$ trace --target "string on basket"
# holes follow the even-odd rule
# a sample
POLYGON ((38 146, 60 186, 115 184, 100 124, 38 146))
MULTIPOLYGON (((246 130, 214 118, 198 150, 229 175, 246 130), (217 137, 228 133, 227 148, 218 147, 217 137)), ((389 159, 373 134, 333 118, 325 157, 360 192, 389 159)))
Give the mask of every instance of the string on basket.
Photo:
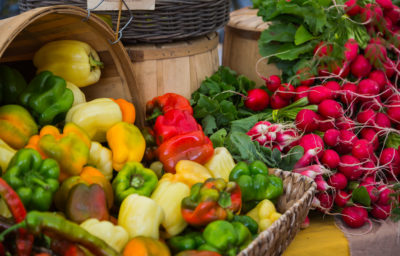
MULTIPOLYGON (((122 0, 122 2, 126 8, 129 13, 130 17, 126 23, 118 32, 118 38, 114 41, 109 40, 110 44, 114 44, 118 43, 121 39, 123 35, 123 31, 129 26, 133 19, 133 15, 125 0, 122 0)), ((90 18, 91 12, 98 8, 104 1, 105 0, 99 0, 101 1, 92 8, 87 8, 88 15, 87 16, 84 20, 86 21, 90 18)))

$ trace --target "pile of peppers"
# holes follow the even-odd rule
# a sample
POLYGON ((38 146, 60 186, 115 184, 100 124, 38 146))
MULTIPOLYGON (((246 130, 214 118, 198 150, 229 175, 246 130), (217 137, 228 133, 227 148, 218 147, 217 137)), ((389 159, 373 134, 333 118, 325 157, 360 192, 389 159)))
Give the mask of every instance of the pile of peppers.
POLYGON ((26 82, 24 76, 16 69, 0 64, 0 223, 6 217, 8 229, 0 225, 0 256, 10 253, 14 255, 30 255, 35 252, 62 255, 149 255, 212 256, 235 255, 247 246, 258 234, 281 216, 272 204, 283 192, 282 179, 269 174, 268 166, 259 161, 235 163, 228 149, 221 147, 215 148, 193 116, 193 110, 188 100, 180 95, 169 92, 146 103, 147 127, 140 129, 134 125, 136 116, 134 104, 122 99, 102 98, 86 101, 84 93, 78 88, 96 83, 100 77, 102 64, 95 50, 85 43, 71 40, 64 40, 47 43, 35 55, 33 61, 38 73, 30 82, 26 82), (74 59, 71 54, 80 57, 74 59))

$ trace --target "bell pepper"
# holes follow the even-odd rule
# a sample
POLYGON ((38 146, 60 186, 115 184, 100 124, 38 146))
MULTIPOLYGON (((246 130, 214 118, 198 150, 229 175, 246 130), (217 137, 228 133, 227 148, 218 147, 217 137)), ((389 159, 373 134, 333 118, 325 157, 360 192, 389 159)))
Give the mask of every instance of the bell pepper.
POLYGON ((99 142, 106 142, 106 134, 107 130, 117 123, 122 121, 122 113, 117 103, 108 98, 99 98, 94 100, 74 106, 69 110, 65 118, 66 122, 70 122, 74 123, 83 129, 89 135, 90 139, 99 142))
POLYGON ((174 252, 174 253, 178 253, 182 251, 191 250, 195 250, 202 245, 206 243, 202 235, 202 233, 198 232, 190 232, 179 236, 175 236, 168 240, 168 244, 174 252))
POLYGON ((33 59, 33 63, 36 68, 38 73, 47 70, 52 72, 56 75, 61 77, 79 87, 87 86, 95 83, 100 80, 101 72, 100 68, 103 66, 97 53, 91 46, 84 42, 73 40, 60 40, 51 42, 50 42, 41 47, 35 54, 33 59))
POLYGON ((28 86, 24 78, 19 71, 13 68, 4 65, 0 65, 0 105, 13 104, 18 103, 18 99, 21 92, 28 86))
POLYGON ((76 125, 72 123, 67 123, 64 127, 62 135, 56 127, 48 125, 42 128, 39 135, 32 136, 29 141, 27 148, 32 148, 36 150, 41 154, 43 158, 53 158, 58 162, 61 171, 60 176, 60 181, 64 180, 70 176, 78 175, 82 172, 83 166, 87 164, 89 157, 91 143, 86 133, 76 125))
POLYGON ((238 222, 230 222, 223 220, 218 220, 206 225, 208 226, 204 229, 203 236, 206 243, 200 246, 197 250, 205 250, 214 251, 224 255, 234 256, 248 245, 252 240, 252 236, 249 230, 242 223, 238 222))
POLYGON ((107 201, 105 193, 103 189, 100 185, 96 184, 87 185, 83 183, 78 183, 69 191, 68 196, 66 203, 65 212, 67 218, 75 222, 80 223, 90 218, 96 218, 100 220, 109 220, 109 215, 107 207, 107 201))
POLYGON ((8 182, 11 187, 16 191, 27 209, 31 210, 34 209, 44 211, 48 210, 51 205, 53 196, 59 186, 58 177, 59 179, 60 170, 57 162, 53 159, 47 159, 43 160, 38 152, 32 149, 20 149, 11 160, 5 174, 3 176, 4 180, 8 182))
POLYGON ((111 101, 112 100, 119 105, 122 115, 122 121, 129 123, 134 124, 136 116, 136 113, 135 108, 133 104, 129 102, 124 99, 120 98, 121 99, 112 99, 111 97, 111 101))
POLYGON ((144 138, 139 129, 135 125, 124 122, 119 122, 114 125, 108 130, 106 135, 108 144, 112 151, 113 155, 113 168, 118 171, 122 169, 125 163, 133 161, 134 162, 141 162, 145 151, 145 147, 146 147, 144 138))
POLYGON ((242 193, 242 198, 243 202, 254 201, 252 200, 274 199, 280 196, 283 192, 283 184, 282 179, 273 175, 269 175, 268 168, 263 162, 257 160, 248 165, 244 162, 239 162, 232 170, 229 177, 229 181, 234 181, 238 183, 241 189, 242 193))
POLYGON ((12 215, 6 203, 3 198, 0 198, 0 216, 7 218, 11 218, 12 216, 12 215))
POLYGON ((240 187, 234 182, 226 182, 221 178, 213 179, 215 178, 211 178, 202 183, 198 183, 191 187, 190 196, 183 198, 181 208, 182 216, 189 225, 198 226, 203 226, 215 220, 222 220, 232 218, 234 213, 240 212, 241 206, 241 196, 240 187))
POLYGON ((24 220, 8 229, 0 235, 0 240, 3 240, 5 235, 18 228, 25 228, 30 234, 37 235, 42 235, 43 233, 53 237, 64 239, 80 245, 89 250, 93 254, 97 256, 116 256, 120 254, 102 240, 92 235, 77 224, 67 220, 63 217, 53 212, 48 212, 30 211, 24 220))
POLYGON ((212 177, 208 169, 201 165, 196 162, 188 160, 180 160, 177 164, 175 168, 176 172, 175 177, 175 179, 182 182, 186 184, 190 187, 197 183, 201 183, 208 179, 208 178, 212 178, 212 177))
POLYGON ((205 164, 212 156, 214 151, 212 143, 208 137, 201 131, 194 131, 192 132, 175 136, 161 144, 158 150, 159 160, 163 163, 165 171, 175 173, 175 167, 177 163, 181 160, 191 160, 196 162, 200 164, 205 164))
POLYGON ((190 188, 185 184, 181 182, 175 180, 174 175, 170 174, 165 174, 160 180, 156 188, 151 197, 163 210, 165 216, 163 222, 162 220, 162 225, 165 229, 167 233, 167 236, 173 236, 179 234, 188 225, 185 221, 182 216, 181 209, 181 200, 190 194, 190 188))
POLYGON ((210 160, 206 163, 205 164, 205 168, 206 166, 214 178, 222 178, 226 181, 229 181, 229 175, 231 171, 235 166, 235 163, 232 156, 228 150, 224 147, 218 147, 214 149, 214 153, 210 160))
POLYGON ((164 174, 164 172, 162 163, 159 161, 155 161, 154 163, 153 161, 149 167, 149 169, 150 169, 155 173, 159 180, 164 174))
POLYGON ((204 251, 190 250, 185 250, 187 251, 183 251, 175 255, 176 256, 220 256, 222 255, 218 253, 213 251, 208 251, 202 250, 204 251))
POLYGON ((5 105, 0 107, 0 138, 11 147, 18 150, 24 147, 28 142, 29 138, 33 135, 38 133, 38 127, 30 113, 23 107, 18 105, 5 105))
POLYGON ((65 80, 60 77, 54 75, 48 71, 43 71, 34 78, 20 95, 19 99, 22 105, 30 111, 40 125, 55 124, 65 119, 65 115, 72 106, 74 100, 74 96, 71 90, 67 88, 65 80))
POLYGON ((118 252, 122 252, 123 249, 129 239, 129 236, 126 230, 120 226, 116 226, 108 221, 100 221, 94 218, 90 218, 79 225, 93 235, 96 236, 104 241, 118 252))
POLYGON ((266 199, 262 201, 261 201, 256 207, 246 214, 248 216, 255 220, 258 224, 259 228, 259 232, 260 232, 266 229, 281 216, 281 214, 277 212, 275 206, 270 200, 266 199))
POLYGON ((86 101, 86 97, 84 93, 74 84, 72 83, 67 81, 66 84, 66 88, 70 89, 72 91, 74 98, 74 100, 72 106, 73 106, 77 105, 81 103, 85 103, 86 101))
POLYGON ((146 103, 146 116, 149 120, 157 118, 159 115, 164 114, 173 109, 178 109, 183 111, 187 111, 191 115, 193 114, 193 110, 188 99, 178 94, 172 93, 167 93, 165 94, 154 98, 146 103))
POLYGON ((164 114, 157 117, 154 127, 154 131, 157 145, 161 145, 165 141, 177 135, 179 135, 194 131, 202 130, 201 126, 197 122, 193 116, 188 111, 184 111, 179 109, 171 109, 164 114))
POLYGON ((140 236, 150 237, 155 239, 159 239, 159 227, 164 218, 164 213, 161 207, 153 200, 147 197, 134 194, 130 194, 122 203, 119 211, 118 220, 118 225, 122 226, 129 234, 129 238, 131 239, 135 237, 140 236))
POLYGON ((136 194, 144 196, 150 196, 153 191, 156 187, 158 182, 158 179, 155 173, 151 170, 145 167, 141 164, 137 162, 127 162, 115 178, 112 183, 112 185, 118 204, 122 203, 125 198, 131 194, 136 194))
POLYGON ((88 165, 90 165, 94 166, 105 176, 107 180, 111 180, 112 176, 113 176, 112 159, 112 154, 111 150, 106 147, 102 146, 100 143, 91 141, 91 143, 89 159, 88 160, 88 165))
POLYGON ((234 215, 233 219, 231 220, 234 221, 239 222, 246 226, 253 235, 256 235, 258 232, 258 224, 254 219, 249 216, 245 215, 234 215))
POLYGON ((126 246, 125 247, 123 252, 123 256, 171 256, 170 252, 168 248, 162 241, 158 240, 148 237, 139 236, 130 240, 126 246))
POLYGON ((1 139, 0 140, 0 174, 4 173, 6 170, 10 161, 17 151, 12 148, 8 145, 1 139))

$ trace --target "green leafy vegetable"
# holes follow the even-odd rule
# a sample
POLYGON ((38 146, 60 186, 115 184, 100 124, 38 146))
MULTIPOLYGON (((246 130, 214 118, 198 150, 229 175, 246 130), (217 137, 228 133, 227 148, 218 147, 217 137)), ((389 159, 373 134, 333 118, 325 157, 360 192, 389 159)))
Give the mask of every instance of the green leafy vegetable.
POLYGON ((368 193, 366 188, 363 186, 358 186, 352 193, 352 201, 355 202, 361 203, 363 205, 369 207, 371 204, 371 199, 368 193))

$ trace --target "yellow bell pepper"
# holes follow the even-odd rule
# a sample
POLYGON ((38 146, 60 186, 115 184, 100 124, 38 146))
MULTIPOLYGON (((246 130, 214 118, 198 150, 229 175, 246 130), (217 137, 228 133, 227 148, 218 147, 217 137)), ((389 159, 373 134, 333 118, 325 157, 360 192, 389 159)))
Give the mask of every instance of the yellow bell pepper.
POLYGON ((41 47, 34 55, 33 62, 34 66, 38 69, 37 73, 44 71, 51 71, 54 75, 59 76, 79 87, 87 86, 95 83, 100 80, 101 72, 100 67, 103 66, 97 53, 91 46, 84 42, 73 40, 60 40, 56 41, 50 42, 41 47))
POLYGON ((119 122, 108 130, 106 136, 108 144, 111 149, 113 157, 113 168, 118 171, 122 169, 126 162, 141 162, 145 152, 146 144, 145 140, 141 132, 135 125, 124 122, 119 122))
POLYGON ((205 181, 207 179, 212 177, 208 169, 202 165, 196 162, 188 160, 181 160, 175 165, 176 172, 175 176, 176 180, 180 181, 186 184, 190 187, 197 183, 201 183, 205 181))
MULTIPOLYGON (((0 169, 3 173, 5 172, 12 157, 15 155, 16 151, 7 144, 1 139, 0 140, 0 169)), ((1 171, 0 173, 1 175, 1 171)))
POLYGON ((229 175, 231 171, 234 167, 235 163, 229 151, 224 147, 218 147, 214 149, 214 154, 212 157, 205 165, 211 173, 214 178, 222 178, 226 181, 229 181, 229 175))
POLYGON ((86 102, 86 98, 84 93, 75 85, 67 81, 66 84, 66 88, 70 89, 72 92, 74 97, 73 106, 77 105, 78 104, 86 102))
POLYGON ((0 216, 7 218, 9 218, 13 217, 13 216, 8 207, 3 198, 0 198, 0 216))
POLYGON ((104 241, 118 252, 122 252, 123 249, 129 240, 129 236, 127 231, 121 226, 115 225, 108 221, 100 221, 95 218, 90 218, 80 224, 80 226, 86 230, 93 235, 96 236, 104 241))
POLYGON ((162 225, 167 232, 168 236, 174 236, 178 234, 184 230, 187 224, 183 218, 181 212, 181 203, 183 198, 189 196, 190 192, 190 188, 185 184, 176 180, 173 174, 168 173, 163 175, 151 197, 163 210, 165 215, 164 222, 163 220, 162 225))
POLYGON ((122 226, 127 231, 129 235, 129 239, 139 236, 151 237, 157 239, 159 238, 159 227, 164 219, 164 213, 161 207, 153 200, 147 197, 134 194, 132 194, 125 198, 121 205, 119 212, 118 219, 118 225, 122 226))
POLYGON ((89 157, 88 164, 94 166, 105 176, 107 180, 111 180, 112 176, 113 176, 112 159, 112 154, 111 150, 106 147, 103 147, 100 143, 96 142, 92 142, 91 144, 89 157))
POLYGON ((66 122, 72 122, 76 124, 86 131, 91 139, 91 140, 101 142, 106 142, 106 134, 107 130, 117 123, 122 121, 122 113, 118 104, 108 98, 99 98, 94 100, 74 106, 69 110, 66 116, 66 122))
POLYGON ((257 206, 247 213, 247 217, 248 216, 252 218, 258 223, 259 227, 259 232, 260 232, 266 229, 281 216, 281 214, 277 212, 275 206, 270 200, 266 199, 257 204, 257 206))

